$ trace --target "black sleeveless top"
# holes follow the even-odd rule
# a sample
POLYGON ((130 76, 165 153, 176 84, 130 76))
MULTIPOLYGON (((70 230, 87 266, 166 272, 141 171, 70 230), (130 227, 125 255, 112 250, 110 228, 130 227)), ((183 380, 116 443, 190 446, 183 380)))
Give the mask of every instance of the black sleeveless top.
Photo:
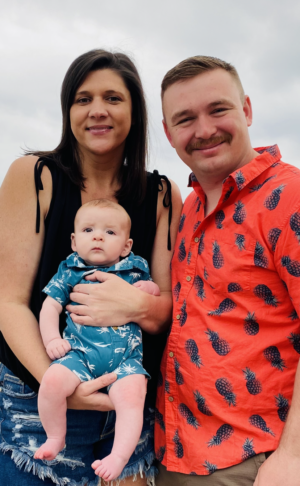
MULTIPOLYGON (((45 295, 42 290, 57 271, 59 264, 72 252, 70 236, 74 229, 75 214, 81 205, 81 195, 79 187, 73 184, 65 173, 61 171, 51 159, 43 159, 35 165, 35 183, 37 195, 37 208, 36 231, 39 232, 40 210, 38 196, 43 187, 41 180, 41 174, 44 164, 48 167, 52 175, 53 187, 52 201, 45 222, 45 239, 38 271, 33 288, 30 308, 39 322, 39 315, 45 295)), ((132 224, 131 237, 133 241, 132 251, 147 260, 151 269, 151 256, 156 230, 157 202, 158 191, 162 190, 162 178, 167 182, 167 190, 164 200, 164 206, 169 208, 169 230, 172 213, 171 198, 171 188, 169 180, 164 176, 160 176, 157 171, 153 173, 147 173, 147 186, 146 195, 140 206, 128 199, 119 202, 126 210, 131 218, 132 224)), ((143 340, 144 354, 143 363, 151 378, 148 383, 148 396, 154 400, 160 363, 166 340, 166 333, 158 335, 151 335, 143 331, 143 340)), ((6 366, 17 376, 36 392, 39 386, 38 382, 20 362, 13 353, 0 332, 0 360, 6 366)), ((65 316, 63 312, 60 317, 60 327, 61 333, 65 326, 65 316)), ((170 230, 166 244, 170 250, 170 230)))

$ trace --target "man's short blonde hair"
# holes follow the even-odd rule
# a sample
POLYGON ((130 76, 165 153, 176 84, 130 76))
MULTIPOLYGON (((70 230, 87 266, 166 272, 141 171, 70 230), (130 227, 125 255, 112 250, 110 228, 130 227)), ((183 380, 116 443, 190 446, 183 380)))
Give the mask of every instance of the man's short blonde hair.
POLYGON ((221 69, 225 70, 233 77, 237 84, 240 91, 242 101, 244 102, 244 90, 236 68, 232 65, 218 58, 207 56, 195 56, 188 58, 178 64, 173 68, 167 72, 163 79, 161 86, 161 96, 162 100, 166 90, 172 85, 176 83, 181 82, 212 70, 221 69))
POLYGON ((125 218, 126 218, 126 223, 128 226, 128 234, 130 233, 131 227, 131 221, 130 217, 127 212, 122 206, 115 202, 108 199, 103 198, 101 199, 92 200, 82 205, 78 210, 76 214, 75 219, 74 226, 76 226, 76 221, 77 215, 80 211, 82 209, 86 207, 91 206, 105 207, 109 207, 114 209, 123 213, 125 218))

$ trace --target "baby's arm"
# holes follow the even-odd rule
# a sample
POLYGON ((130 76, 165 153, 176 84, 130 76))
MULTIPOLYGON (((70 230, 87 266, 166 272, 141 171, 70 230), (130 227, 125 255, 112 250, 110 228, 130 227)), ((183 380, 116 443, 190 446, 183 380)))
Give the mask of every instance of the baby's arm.
POLYGON ((58 359, 64 356, 71 348, 70 343, 66 340, 61 338, 59 331, 59 316, 62 311, 63 307, 56 300, 49 296, 48 295, 43 304, 40 314, 40 330, 42 337, 43 342, 47 353, 52 360, 58 359))
POLYGON ((152 281, 146 281, 140 280, 132 285, 147 293, 155 296, 159 296, 160 294, 160 290, 157 284, 152 281))

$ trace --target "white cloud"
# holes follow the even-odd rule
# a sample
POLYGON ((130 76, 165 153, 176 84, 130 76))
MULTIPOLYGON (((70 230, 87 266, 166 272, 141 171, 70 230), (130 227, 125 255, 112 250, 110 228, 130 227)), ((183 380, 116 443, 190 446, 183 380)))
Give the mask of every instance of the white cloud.
POLYGON ((290 0, 284 2, 264 0, 248 2, 237 0, 213 0, 209 2, 201 0, 186 0, 179 5, 171 0, 153 0, 147 3, 136 0, 112 0, 108 3, 95 0, 83 3, 78 0, 53 0, 47 3, 35 0, 13 0, 9 2, 0 0, 1 15, 0 22, 0 60, 1 64, 0 93, 0 130, 1 136, 0 183, 10 163, 21 151, 20 147, 50 149, 58 143, 61 131, 60 108, 59 96, 62 79, 69 65, 75 57, 88 50, 99 47, 125 51, 133 57, 140 71, 147 97, 150 115, 151 145, 150 165, 176 180, 185 196, 187 192, 185 186, 189 170, 184 166, 166 140, 161 127, 160 82, 167 70, 186 57, 197 54, 213 55, 231 62, 237 67, 246 91, 252 98, 254 110, 254 123, 251 129, 251 136, 254 146, 279 142, 285 161, 297 164, 300 150, 299 131, 300 89, 299 37, 300 17, 300 4, 290 0))

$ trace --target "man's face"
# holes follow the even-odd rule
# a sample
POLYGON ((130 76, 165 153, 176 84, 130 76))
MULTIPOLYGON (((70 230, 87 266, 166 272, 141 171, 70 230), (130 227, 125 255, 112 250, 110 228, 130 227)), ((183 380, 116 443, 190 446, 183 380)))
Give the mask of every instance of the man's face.
POLYGON ((170 86, 166 91, 163 98, 164 128, 171 145, 175 148, 180 158, 193 170, 199 181, 209 178, 222 180, 235 170, 250 162, 255 155, 251 145, 248 133, 248 129, 252 121, 252 111, 249 96, 243 96, 235 79, 223 69, 215 69, 182 82, 178 82, 170 86))

